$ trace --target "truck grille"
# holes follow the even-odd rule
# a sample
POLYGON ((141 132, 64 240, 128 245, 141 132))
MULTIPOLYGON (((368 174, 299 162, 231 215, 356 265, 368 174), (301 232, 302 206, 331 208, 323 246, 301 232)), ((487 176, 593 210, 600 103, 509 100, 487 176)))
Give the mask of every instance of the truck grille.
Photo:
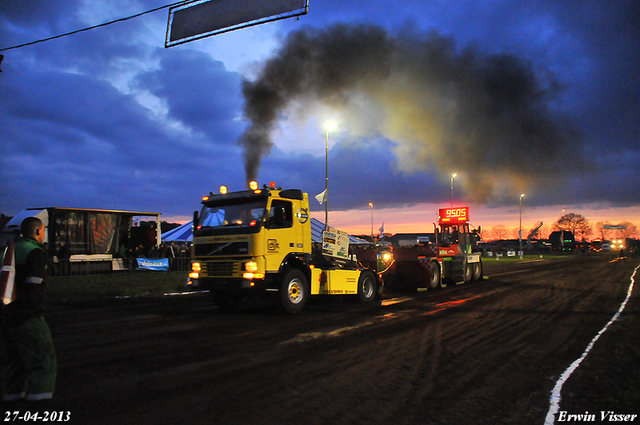
POLYGON ((249 251, 249 243, 245 241, 240 242, 220 242, 201 244, 195 244, 195 254, 197 257, 201 257, 229 255, 247 255, 249 251))
POLYGON ((231 277, 240 273, 240 268, 241 262, 205 262, 201 264, 203 265, 202 270, 204 276, 215 277, 231 277))

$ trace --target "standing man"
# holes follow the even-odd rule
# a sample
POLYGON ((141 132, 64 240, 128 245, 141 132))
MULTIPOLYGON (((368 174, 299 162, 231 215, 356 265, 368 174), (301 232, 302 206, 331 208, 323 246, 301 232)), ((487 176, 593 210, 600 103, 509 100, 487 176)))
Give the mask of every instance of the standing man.
POLYGON ((24 398, 27 402, 27 409, 32 412, 46 410, 53 395, 57 370, 56 356, 49 328, 42 315, 44 308, 44 298, 48 261, 47 253, 42 247, 46 228, 40 219, 33 217, 28 217, 21 224, 22 237, 15 243, 15 284, 16 298, 4 308, 2 326, 5 354, 2 382, 5 411, 18 411, 24 398))

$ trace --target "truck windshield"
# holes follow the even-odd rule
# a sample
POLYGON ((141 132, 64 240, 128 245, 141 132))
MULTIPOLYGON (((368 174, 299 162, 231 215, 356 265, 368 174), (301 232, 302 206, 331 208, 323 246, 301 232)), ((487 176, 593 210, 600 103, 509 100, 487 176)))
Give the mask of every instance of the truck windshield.
POLYGON ((221 205, 205 205, 201 212, 195 234, 201 236, 223 234, 246 233, 257 233, 262 226, 266 204, 266 200, 256 200, 241 202, 236 201, 232 203, 221 205))

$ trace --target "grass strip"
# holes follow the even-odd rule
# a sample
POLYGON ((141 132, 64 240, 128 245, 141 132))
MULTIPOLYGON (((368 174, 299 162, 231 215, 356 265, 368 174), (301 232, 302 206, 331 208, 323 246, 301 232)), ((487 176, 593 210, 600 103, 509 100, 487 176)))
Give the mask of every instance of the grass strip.
POLYGON ((120 297, 146 297, 161 296, 166 293, 181 292, 190 290, 186 285, 188 277, 188 272, 137 271, 133 273, 85 275, 78 276, 52 277, 48 278, 47 301, 53 304, 70 304, 82 302, 104 302, 120 297))

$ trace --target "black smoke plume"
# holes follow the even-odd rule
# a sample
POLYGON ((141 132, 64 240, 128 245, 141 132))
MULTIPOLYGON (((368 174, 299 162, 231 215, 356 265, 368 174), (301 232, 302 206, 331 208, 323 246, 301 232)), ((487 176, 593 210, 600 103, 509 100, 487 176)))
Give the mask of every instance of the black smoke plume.
POLYGON ((280 117, 293 106, 302 111, 313 110, 314 105, 323 104, 339 110, 349 124, 352 136, 368 137, 382 135, 394 143, 398 170, 408 172, 435 169, 448 178, 451 172, 465 173, 467 197, 477 201, 485 201, 554 182, 579 164, 577 150, 581 139, 566 116, 553 109, 553 102, 559 93, 559 86, 551 75, 537 76, 531 64, 511 54, 489 54, 473 48, 458 51, 453 40, 434 32, 422 33, 407 28, 394 36, 379 26, 338 24, 322 29, 308 28, 289 34, 278 53, 266 62, 256 81, 243 81, 244 113, 251 124, 238 142, 244 149, 245 168, 248 180, 256 179, 262 157, 269 154, 272 145, 271 134, 280 117))

